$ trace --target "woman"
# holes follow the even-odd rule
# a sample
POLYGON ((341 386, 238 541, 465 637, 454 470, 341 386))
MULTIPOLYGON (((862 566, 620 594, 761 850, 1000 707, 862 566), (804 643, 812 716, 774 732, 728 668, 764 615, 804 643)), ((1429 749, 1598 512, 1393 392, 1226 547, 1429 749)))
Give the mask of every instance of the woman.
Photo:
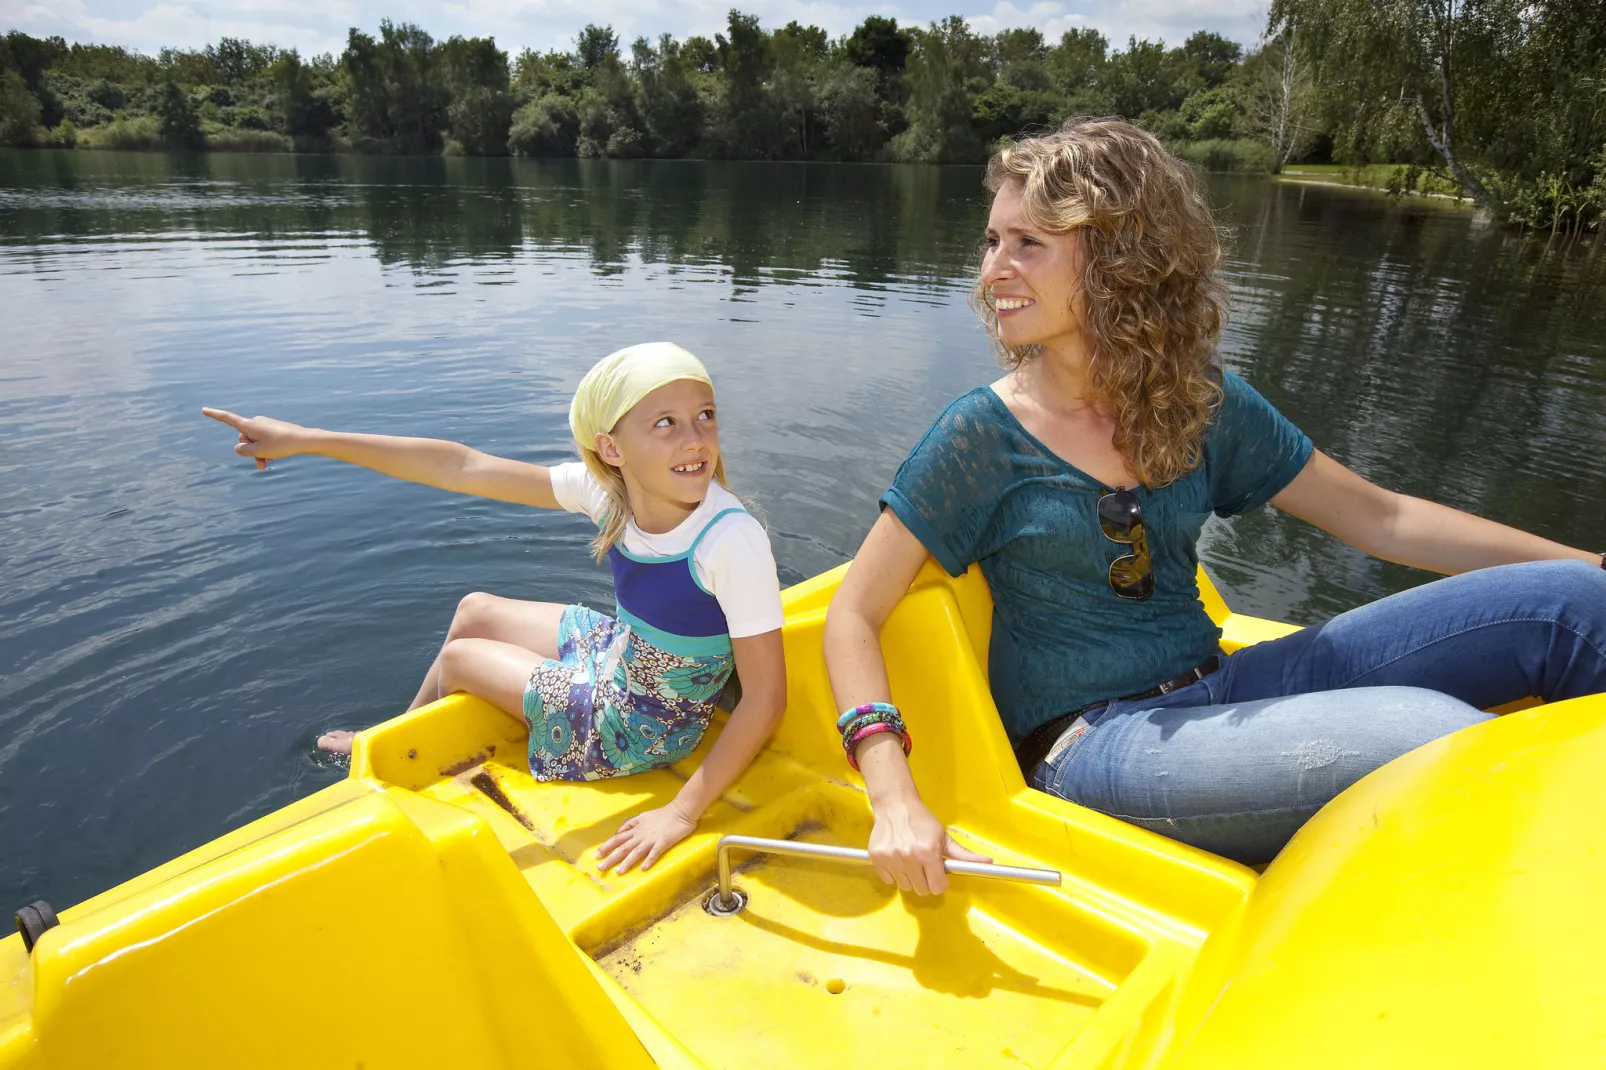
POLYGON ((1009 373, 953 402, 915 447, 882 500, 884 508, 831 604, 824 646, 849 758, 861 768, 875 815, 869 850, 882 879, 923 895, 945 889, 942 855, 972 860, 923 804, 905 758, 909 736, 891 698, 878 641, 879 629, 929 555, 955 576, 978 561, 995 598, 989 677, 998 709, 1031 786, 1245 863, 1267 862, 1309 816, 1355 780, 1407 750, 1489 716, 1479 710, 1534 694, 1553 700, 1606 690, 1606 573, 1602 556, 1376 487, 1325 455, 1238 376, 1222 372, 1216 348, 1223 311, 1218 232, 1189 172, 1150 135, 1119 120, 1080 121, 1002 150, 989 163, 985 185, 994 195, 975 301, 1009 373), (1269 503, 1381 558, 1452 575, 1288 636, 1221 657, 1217 632, 1196 597, 1196 541, 1208 512, 1228 517, 1269 503))

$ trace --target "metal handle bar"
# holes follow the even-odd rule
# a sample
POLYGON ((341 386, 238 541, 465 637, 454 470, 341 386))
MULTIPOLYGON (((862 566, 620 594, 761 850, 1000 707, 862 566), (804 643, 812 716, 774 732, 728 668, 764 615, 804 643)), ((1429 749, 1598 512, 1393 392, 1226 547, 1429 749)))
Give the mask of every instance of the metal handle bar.
MULTIPOLYGON (((721 907, 732 910, 739 905, 733 900, 730 854, 733 849, 743 849, 760 853, 831 859, 844 862, 869 864, 871 858, 867 850, 839 846, 737 835, 721 836, 717 850, 718 880, 718 902, 721 907)), ((947 873, 1056 886, 1061 884, 1060 871, 1035 869, 944 859, 943 864, 947 873)))

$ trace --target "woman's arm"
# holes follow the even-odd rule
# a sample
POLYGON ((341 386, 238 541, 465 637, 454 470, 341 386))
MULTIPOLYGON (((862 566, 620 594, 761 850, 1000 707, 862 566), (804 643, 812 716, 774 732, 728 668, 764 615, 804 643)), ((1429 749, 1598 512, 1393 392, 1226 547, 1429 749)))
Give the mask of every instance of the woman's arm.
POLYGON ((709 806, 741 776, 780 722, 788 700, 782 632, 778 629, 758 635, 731 639, 736 665, 742 684, 742 696, 712 749, 669 805, 629 818, 615 835, 598 847, 598 868, 605 871, 616 864, 621 875, 638 863, 645 871, 668 849, 692 832, 709 806))
POLYGON ((1274 506, 1312 524, 1374 557, 1444 574, 1455 574, 1496 565, 1531 560, 1576 558, 1601 563, 1600 553, 1574 548, 1423 499, 1402 495, 1379 487, 1317 450, 1294 480, 1270 501, 1274 506))
POLYGON ((202 413, 237 430, 241 439, 234 452, 255 459, 260 469, 270 460, 304 453, 325 456, 401 479, 464 494, 544 508, 561 508, 552 491, 550 472, 546 467, 489 455, 455 442, 418 438, 331 432, 259 416, 247 419, 225 410, 203 408, 202 413))
MULTIPOLYGON (((844 710, 869 702, 892 701, 879 635, 887 618, 908 589, 928 555, 926 549, 889 508, 877 520, 833 598, 824 629, 824 654, 837 706, 844 710)), ((882 880, 918 894, 941 894, 948 883, 942 861, 944 855, 971 861, 991 861, 958 845, 921 799, 900 742, 890 733, 876 734, 857 745, 856 755, 875 817, 869 844, 870 858, 882 880)))

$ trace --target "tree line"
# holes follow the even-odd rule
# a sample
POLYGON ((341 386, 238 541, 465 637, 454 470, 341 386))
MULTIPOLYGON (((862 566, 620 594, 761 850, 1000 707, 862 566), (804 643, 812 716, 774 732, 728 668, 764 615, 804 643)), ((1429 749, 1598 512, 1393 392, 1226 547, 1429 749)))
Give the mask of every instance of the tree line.
POLYGON ((921 27, 871 15, 844 37, 793 21, 772 31, 736 9, 715 37, 637 39, 626 48, 609 26, 587 25, 571 50, 525 51, 511 58, 490 38, 435 39, 417 25, 382 22, 375 35, 353 28, 341 55, 304 58, 295 51, 228 38, 199 50, 164 49, 157 55, 9 32, 0 47, 0 145, 637 158, 787 159, 948 163, 979 163, 1003 140, 1050 127, 1073 115, 1123 115, 1155 132, 1178 152, 1213 170, 1273 171, 1301 161, 1399 164, 1394 184, 1408 187, 1435 173, 1498 219, 1557 231, 1596 226, 1606 208, 1606 0, 1274 0, 1261 39, 1249 48, 1210 31, 1197 31, 1178 46, 1134 38, 1118 49, 1094 29, 1072 30, 1053 43, 1032 27, 979 35, 958 15, 921 27))

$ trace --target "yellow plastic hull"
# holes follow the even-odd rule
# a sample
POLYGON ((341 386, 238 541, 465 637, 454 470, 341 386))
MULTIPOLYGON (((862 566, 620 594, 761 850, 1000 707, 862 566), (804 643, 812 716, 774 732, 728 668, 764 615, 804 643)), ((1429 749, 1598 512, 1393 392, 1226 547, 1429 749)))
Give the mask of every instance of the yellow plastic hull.
MULTIPOLYGON (((998 862, 1063 870, 1061 888, 955 881, 946 897, 922 900, 887 890, 865 870, 763 856, 743 861, 736 880, 752 897, 741 915, 716 919, 698 906, 714 879, 714 843, 725 832, 862 846, 870 825, 863 787, 842 762, 820 649, 824 612, 841 570, 796 586, 786 594, 790 707, 778 735, 690 838, 647 873, 598 875, 593 851, 626 816, 668 801, 708 747, 676 768, 598 785, 536 784, 526 771, 522 727, 480 700, 457 695, 361 734, 348 779, 63 913, 30 954, 16 936, 0 943, 0 1067, 708 1067, 877 1065, 886 1067, 1581 1066, 1606 1060, 1606 930, 1598 903, 1606 883, 1606 697, 1533 709, 1422 747, 1360 782, 1318 815, 1259 880, 1251 871, 1025 787, 991 703, 984 670, 992 603, 975 572, 955 582, 928 566, 882 636, 896 697, 916 729, 915 774, 935 812, 998 862)), ((1201 574, 1201 595, 1232 649, 1290 629, 1230 613, 1201 574)))

